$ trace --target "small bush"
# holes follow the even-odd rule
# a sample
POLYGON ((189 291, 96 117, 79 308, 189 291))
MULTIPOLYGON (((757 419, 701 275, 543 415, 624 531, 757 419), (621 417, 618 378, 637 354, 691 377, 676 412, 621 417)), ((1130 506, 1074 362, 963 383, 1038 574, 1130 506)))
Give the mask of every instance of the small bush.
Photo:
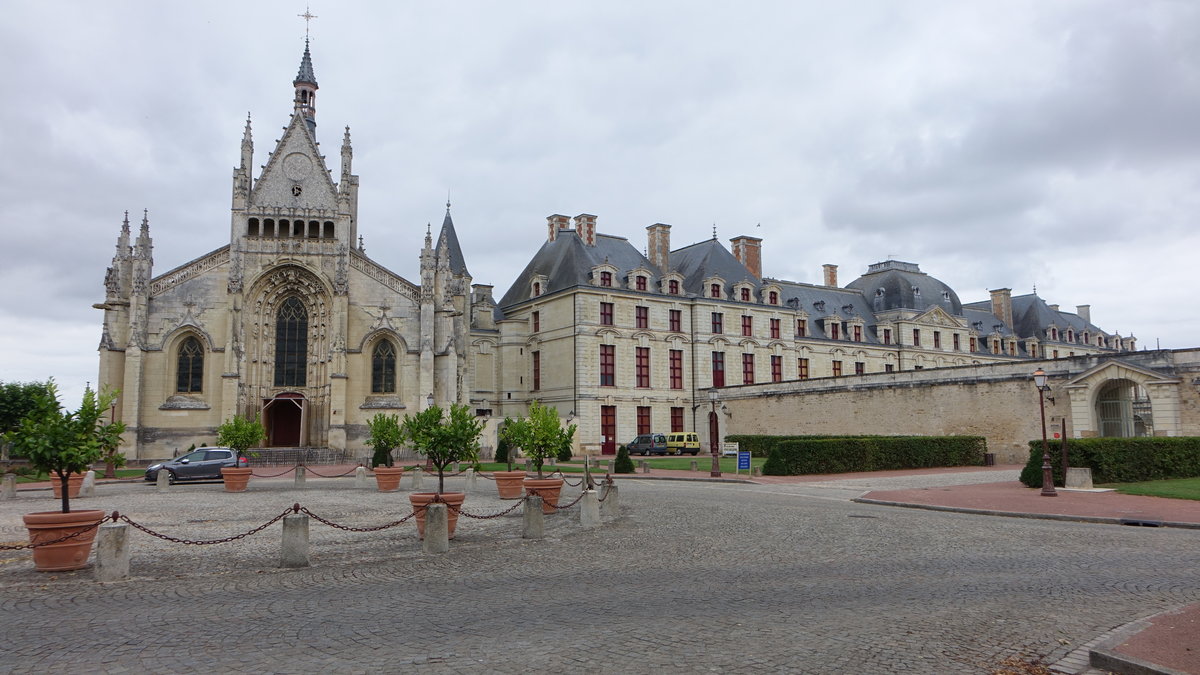
MULTIPOLYGON (((1145 438, 1102 438, 1070 439, 1067 447, 1071 467, 1091 468, 1093 483, 1121 483, 1178 478, 1200 477, 1200 437, 1149 437, 1145 438)), ((1021 482, 1030 487, 1042 487, 1042 440, 1029 441, 1030 453, 1029 459, 1020 476, 1021 482)), ((1048 446, 1055 484, 1062 487, 1064 479, 1061 468, 1061 440, 1050 440, 1048 446)))
POLYGON ((635 472, 635 468, 628 451, 625 445, 620 445, 618 451, 614 467, 614 472, 626 474, 635 472))
POLYGON ((573 455, 571 446, 568 442, 557 452, 557 461, 564 462, 569 462, 572 458, 573 455))
POLYGON ((507 463, 508 459, 509 449, 507 440, 502 437, 498 440, 495 451, 493 461, 497 463, 507 463))
POLYGON ((775 444, 763 466, 763 473, 767 475, 795 475, 857 472, 920 468, 981 465, 986 448, 986 438, 970 436, 926 436, 910 437, 868 436, 870 437, 785 438, 775 444))

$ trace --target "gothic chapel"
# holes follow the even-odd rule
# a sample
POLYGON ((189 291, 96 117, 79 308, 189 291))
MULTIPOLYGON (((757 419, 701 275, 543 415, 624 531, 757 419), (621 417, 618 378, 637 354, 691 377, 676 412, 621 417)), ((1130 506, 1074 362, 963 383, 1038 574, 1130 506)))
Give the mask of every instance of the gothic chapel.
POLYGON ((366 436, 366 420, 379 411, 403 415, 435 403, 468 402, 472 378, 466 362, 473 312, 489 323, 494 306, 489 287, 479 286, 475 298, 448 208, 436 247, 428 230, 420 257, 419 286, 373 262, 364 252, 357 231, 358 176, 353 174, 349 126, 341 140, 339 180, 335 183, 317 144, 316 96, 318 88, 307 40, 294 86, 294 106, 289 124, 256 180, 252 171, 254 151, 249 118, 242 138, 240 162, 233 172, 230 244, 154 277, 149 219, 145 215, 133 240, 127 213, 105 281, 104 321, 100 349, 99 384, 121 390, 115 416, 126 423, 125 453, 134 458, 164 457, 192 443, 215 442, 215 427, 233 415, 260 416, 267 433, 266 446, 360 449, 366 436))

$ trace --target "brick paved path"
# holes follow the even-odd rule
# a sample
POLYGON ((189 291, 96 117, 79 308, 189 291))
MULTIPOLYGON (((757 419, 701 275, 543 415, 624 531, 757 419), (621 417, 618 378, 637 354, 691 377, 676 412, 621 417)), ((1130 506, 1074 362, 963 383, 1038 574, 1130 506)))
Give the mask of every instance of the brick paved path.
MULTIPOLYGON (((36 575, 23 558, 0 553, 0 618, 4 625, 0 672, 41 672, 73 666, 92 672, 350 672, 359 671, 490 672, 630 672, 983 673, 1010 654, 1047 655, 1051 661, 1129 619, 1200 600, 1200 532, 1025 520, 899 509, 848 503, 842 490, 818 486, 627 481, 621 486, 626 515, 598 530, 580 531, 568 515, 550 516, 547 540, 521 541, 519 517, 464 522, 449 555, 424 557, 410 531, 388 535, 345 535, 313 524, 315 568, 286 572, 273 569, 279 536, 277 527, 246 542, 203 549, 158 546, 135 533, 134 574, 157 576, 101 586, 89 574, 36 575)), ((143 484, 106 487, 85 506, 120 509, 157 525, 181 530, 201 536, 249 529, 293 501, 354 524, 374 524, 395 518, 404 497, 351 489, 349 481, 311 481, 309 489, 297 492, 284 482, 252 484, 252 493, 225 496, 219 485, 178 487, 162 497, 143 484)), ((0 504, 0 540, 19 539, 13 519, 33 506, 30 495, 0 504)), ((467 505, 484 512, 508 504, 491 498, 483 482, 467 505)))

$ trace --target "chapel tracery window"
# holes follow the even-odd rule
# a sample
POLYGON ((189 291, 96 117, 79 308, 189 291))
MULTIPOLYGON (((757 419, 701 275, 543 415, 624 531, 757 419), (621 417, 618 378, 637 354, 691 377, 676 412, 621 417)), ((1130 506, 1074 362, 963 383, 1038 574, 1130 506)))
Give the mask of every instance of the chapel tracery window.
POLYGON ((274 386, 306 386, 307 352, 307 313, 301 301, 293 295, 283 302, 277 315, 276 325, 274 386))
POLYGON ((372 393, 381 394, 396 392, 396 352, 392 343, 387 340, 382 340, 375 347, 372 354, 372 393))
POLYGON ((177 376, 176 393, 202 393, 203 363, 204 358, 203 349, 198 339, 194 337, 188 337, 181 345, 178 353, 177 368, 177 376))

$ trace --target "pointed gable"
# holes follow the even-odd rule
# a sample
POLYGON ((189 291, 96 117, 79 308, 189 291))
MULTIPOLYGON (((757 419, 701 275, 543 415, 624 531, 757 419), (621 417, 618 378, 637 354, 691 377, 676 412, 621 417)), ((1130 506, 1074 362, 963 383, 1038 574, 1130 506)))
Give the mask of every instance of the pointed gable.
POLYGON ((448 266, 453 274, 461 276, 470 276, 455 230, 448 206, 438 240, 437 247, 440 256, 444 246, 448 258, 448 266))
POLYGON ((295 114, 254 186, 249 201, 251 207, 276 207, 306 209, 326 209, 332 211, 337 209, 336 187, 309 127, 301 115, 295 114))

